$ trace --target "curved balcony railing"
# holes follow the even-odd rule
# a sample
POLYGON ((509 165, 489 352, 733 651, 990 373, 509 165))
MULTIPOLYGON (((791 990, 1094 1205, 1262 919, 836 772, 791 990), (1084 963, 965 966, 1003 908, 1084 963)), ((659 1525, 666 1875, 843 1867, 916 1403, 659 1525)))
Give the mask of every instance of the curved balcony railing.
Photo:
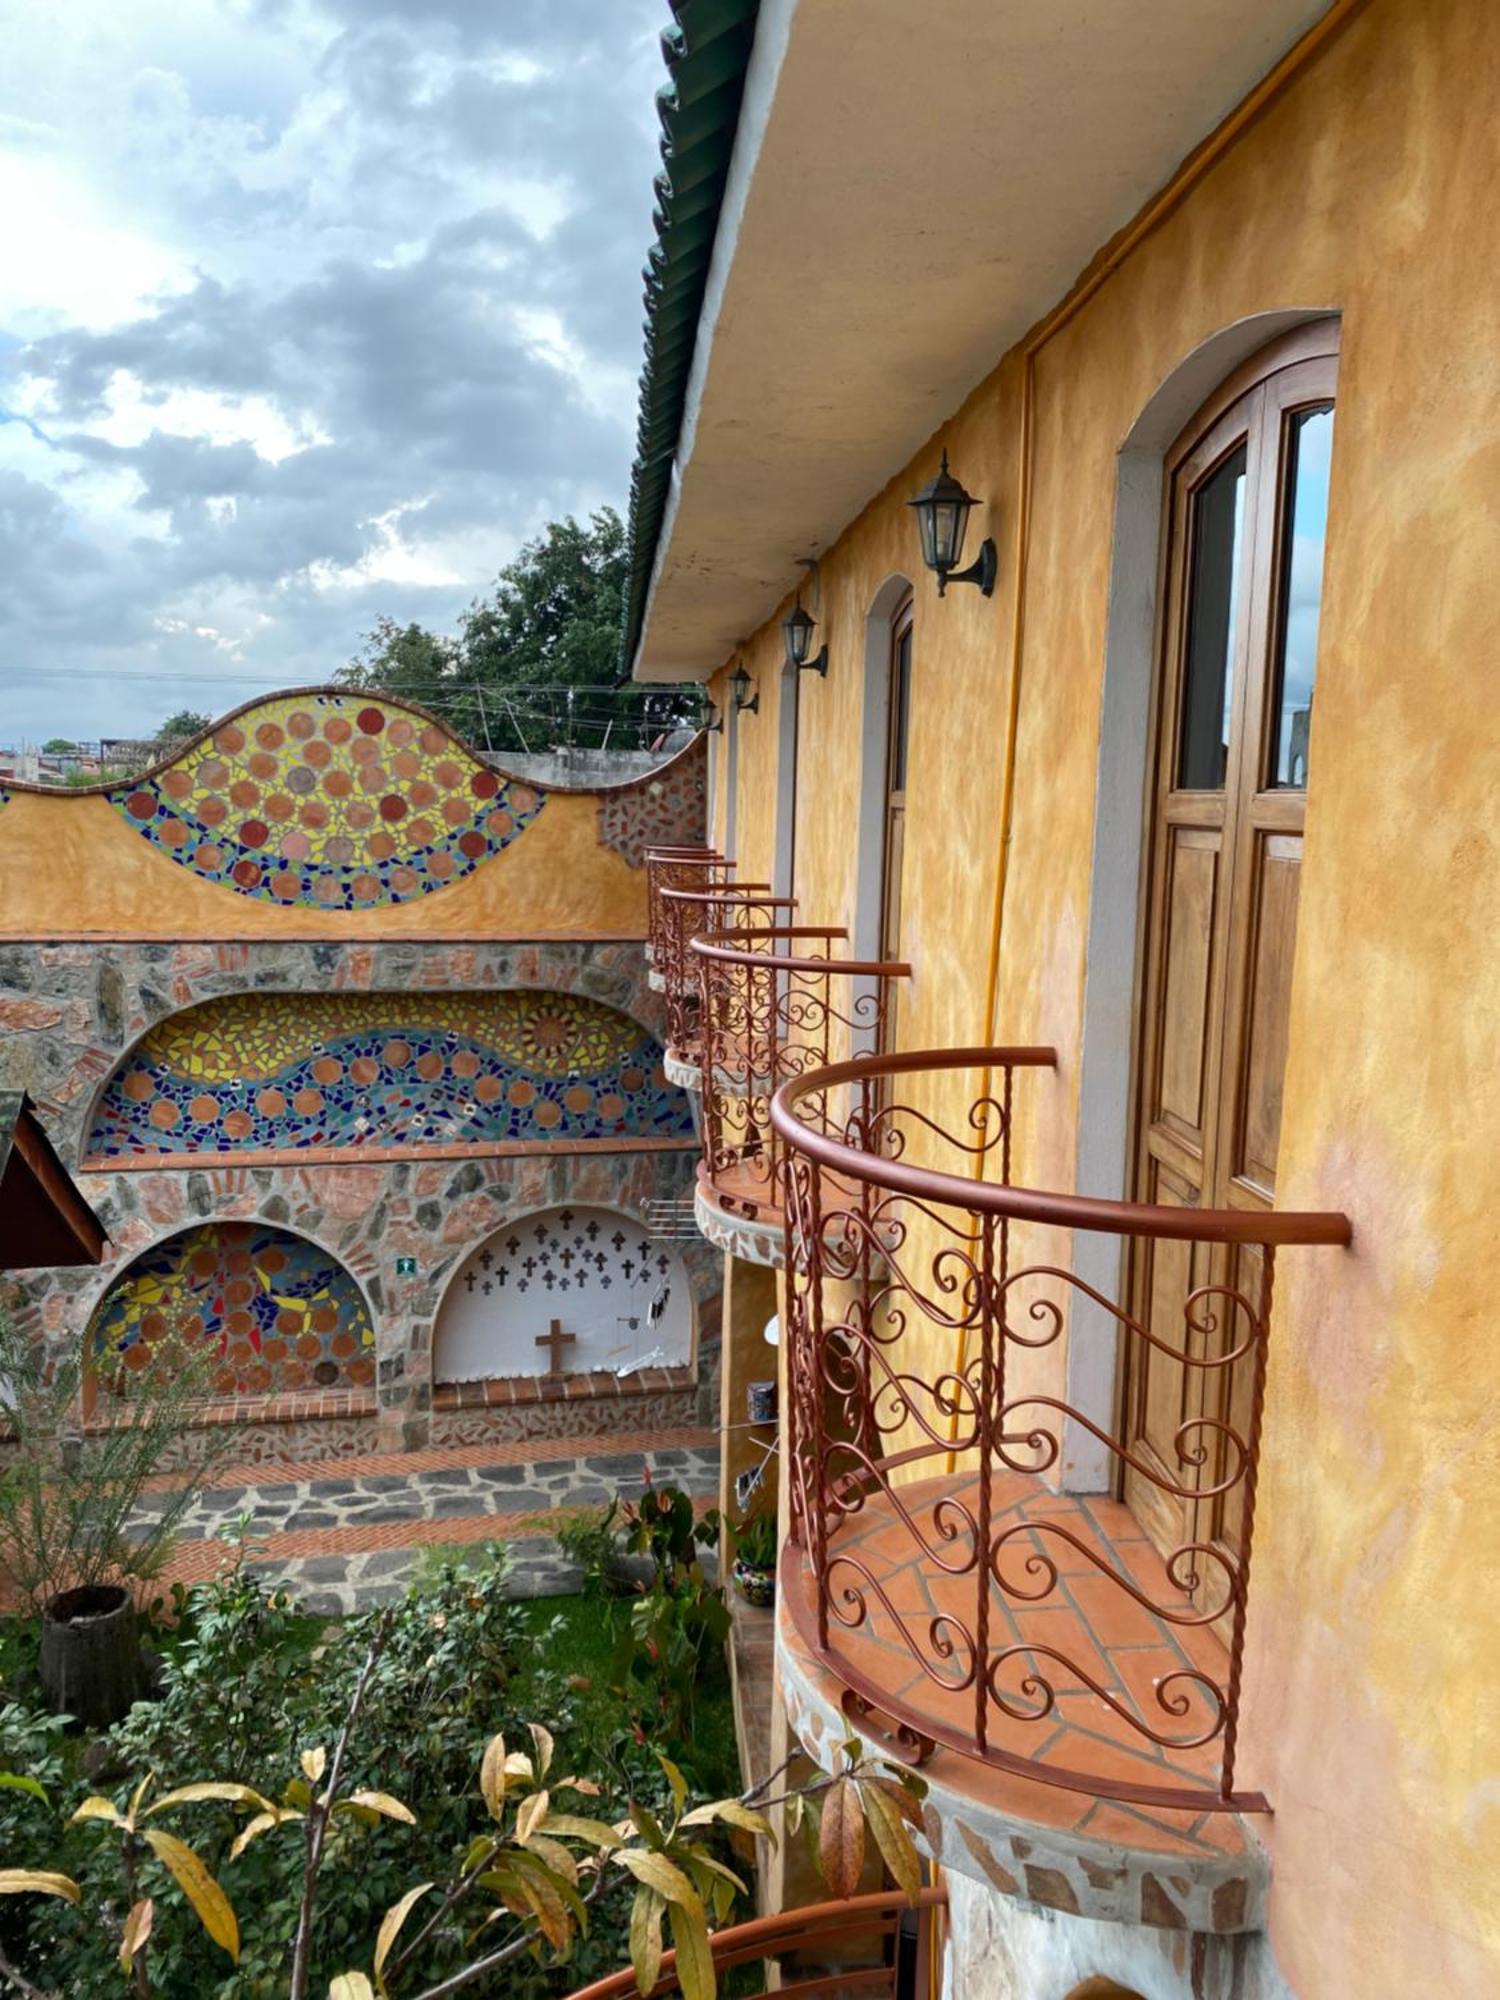
POLYGON ((1053 1065, 1049 1049, 997 1047, 849 1061, 801 1077, 779 1090, 770 1115, 785 1150, 791 1533, 783 1564, 784 1593, 804 1642, 843 1683, 845 1712, 913 1755, 944 1747, 1058 1788, 1192 1812, 1265 1809, 1261 1794, 1236 1790, 1235 1766, 1274 1262, 1284 1245, 1348 1245, 1351 1227, 1343 1214, 1199 1209, 1105 1201, 1015 1187, 1011 1180, 1016 1081, 1053 1065), (1129 1252, 1117 1299, 1077 1273, 1059 1247, 1083 1232, 1119 1239, 1129 1252), (1103 1412, 1070 1384, 1111 1378, 1118 1339, 1134 1343, 1151 1391, 1103 1412), (1060 1490, 1080 1450, 1103 1453, 1132 1503, 1060 1490), (1153 1522, 1160 1557, 1139 1521, 1153 1522))
POLYGON ((691 888, 731 879, 735 863, 709 846, 685 847, 650 846, 645 851, 647 904, 647 935, 644 954, 649 962, 655 962, 661 946, 662 918, 660 892, 665 887, 691 888))
MULTIPOLYGON (((939 1886, 922 1888, 913 1904, 899 1891, 882 1891, 783 1911, 709 1934, 709 1947, 716 1973, 723 1974, 738 1966, 758 1965, 768 1970, 786 1956, 796 1954, 797 1967, 784 1969, 782 1990, 808 2000, 844 2000, 855 1994, 877 2000, 917 2000, 918 1922, 925 1913, 946 1908, 947 1892, 939 1886)), ((570 2000, 639 2000, 641 1989, 629 1967, 575 1991, 570 2000)), ((658 1980, 645 1991, 645 2000, 664 2000, 681 1994, 674 1951, 663 1954, 658 1980)))
POLYGON ((773 895, 768 884, 723 881, 696 887, 663 887, 660 892, 662 919, 660 948, 651 966, 650 981, 666 998, 668 1048, 679 1062, 692 1065, 699 1061, 699 987, 697 963, 690 949, 693 936, 706 932, 754 932, 776 926, 779 913, 795 909, 795 898, 773 895))
POLYGON ((717 1203, 731 1218, 781 1223, 783 1146, 770 1118, 771 1098, 782 1085, 826 1065, 837 1056, 877 1045, 898 983, 911 975, 905 963, 852 961, 833 956, 833 946, 848 939, 844 928, 820 926, 775 926, 750 932, 699 935, 690 944, 698 967, 703 1151, 701 1175, 717 1203))

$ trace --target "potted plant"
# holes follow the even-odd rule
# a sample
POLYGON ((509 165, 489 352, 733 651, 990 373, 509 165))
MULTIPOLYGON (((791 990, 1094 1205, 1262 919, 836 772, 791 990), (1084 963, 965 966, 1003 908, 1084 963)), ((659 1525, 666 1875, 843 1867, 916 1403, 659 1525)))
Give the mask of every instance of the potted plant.
POLYGON ((159 1578, 175 1546, 177 1525, 210 1464, 232 1441, 228 1427, 194 1430, 196 1406, 206 1392, 213 1351, 169 1338, 154 1342, 144 1366, 130 1372, 129 1397, 108 1420, 86 1428, 82 1420, 87 1340, 65 1355, 50 1355, 0 1314, 0 1576, 12 1594, 42 1614, 40 1676, 52 1708, 95 1728, 113 1724, 146 1691, 133 1585, 159 1578), (143 1508, 147 1485, 170 1461, 181 1483, 143 1508))
POLYGON ((753 1513, 747 1517, 734 1532, 735 1552, 732 1573, 734 1584, 741 1597, 753 1606, 767 1608, 774 1602, 776 1565, 778 1553, 777 1517, 773 1507, 753 1513))

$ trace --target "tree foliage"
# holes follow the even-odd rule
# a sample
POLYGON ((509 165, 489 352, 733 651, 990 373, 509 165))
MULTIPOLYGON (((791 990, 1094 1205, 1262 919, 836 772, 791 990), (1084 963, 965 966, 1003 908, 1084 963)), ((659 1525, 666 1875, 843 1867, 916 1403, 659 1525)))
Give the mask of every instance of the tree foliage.
POLYGON ((493 590, 470 604, 451 637, 382 617, 340 678, 343 683, 427 706, 474 743, 504 751, 534 751, 559 742, 598 744, 606 737, 618 747, 640 747, 644 735, 659 734, 697 706, 676 693, 632 687, 614 690, 627 562, 623 524, 614 509, 605 506, 580 525, 572 516, 550 523, 500 571, 493 590))
POLYGON ((164 749, 178 743, 187 741, 201 734, 209 728, 212 718, 205 714, 187 709, 181 709, 167 718, 156 731, 153 741, 158 749, 164 749))

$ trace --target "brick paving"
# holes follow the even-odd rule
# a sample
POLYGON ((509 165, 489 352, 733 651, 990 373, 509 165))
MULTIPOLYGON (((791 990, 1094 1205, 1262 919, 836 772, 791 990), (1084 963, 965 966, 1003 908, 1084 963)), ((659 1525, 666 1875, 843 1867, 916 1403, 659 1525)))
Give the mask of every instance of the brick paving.
MULTIPOLYGON (((167 1575, 169 1581, 195 1582, 210 1576, 224 1555, 223 1531, 245 1515, 256 1546, 254 1571, 294 1590, 315 1611, 335 1613, 361 1609, 401 1594, 422 1548, 503 1541, 511 1551, 514 1595, 550 1595, 576 1587, 577 1575, 563 1558, 553 1532, 560 1515, 606 1504, 617 1493, 637 1499, 648 1484, 677 1484, 706 1509, 718 1494, 719 1454, 717 1434, 701 1428, 572 1439, 566 1447, 546 1439, 344 1459, 314 1459, 278 1467, 217 1467, 198 1489, 180 1527, 181 1542, 167 1575)), ((161 1493, 173 1484, 169 1479, 153 1483, 161 1493)), ((162 1503, 147 1499, 143 1517, 162 1503)))

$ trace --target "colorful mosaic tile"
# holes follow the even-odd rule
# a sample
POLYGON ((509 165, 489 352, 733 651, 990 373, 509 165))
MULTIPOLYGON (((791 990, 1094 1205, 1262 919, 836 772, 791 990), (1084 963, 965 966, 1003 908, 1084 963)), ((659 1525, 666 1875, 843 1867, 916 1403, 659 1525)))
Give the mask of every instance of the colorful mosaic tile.
POLYGON ((665 1078, 662 1045, 634 1020, 581 995, 517 990, 486 994, 235 995, 183 1011, 147 1034, 111 1078, 99 1102, 86 1151, 92 1158, 369 1147, 693 1138, 690 1100, 665 1078))
POLYGON ((130 1374, 147 1364, 153 1343, 167 1337, 214 1342, 221 1360, 211 1386, 220 1396, 370 1385, 375 1380, 374 1333, 365 1302, 356 1282, 334 1257, 306 1239, 261 1223, 208 1223, 169 1238, 134 1260, 107 1293, 93 1321, 94 1353, 104 1389, 128 1394, 130 1374))
POLYGON ((201 878, 259 900, 337 910, 410 902, 460 879, 515 840, 545 806, 547 793, 533 785, 497 776, 437 724, 369 695, 328 691, 261 702, 230 719, 156 775, 115 788, 106 795, 128 823, 173 860, 201 878))
POLYGON ((630 784, 608 789, 600 793, 598 811, 598 839, 637 869, 644 866, 646 847, 655 844, 681 844, 703 840, 706 823, 706 738, 700 735, 696 742, 660 771, 630 784))

